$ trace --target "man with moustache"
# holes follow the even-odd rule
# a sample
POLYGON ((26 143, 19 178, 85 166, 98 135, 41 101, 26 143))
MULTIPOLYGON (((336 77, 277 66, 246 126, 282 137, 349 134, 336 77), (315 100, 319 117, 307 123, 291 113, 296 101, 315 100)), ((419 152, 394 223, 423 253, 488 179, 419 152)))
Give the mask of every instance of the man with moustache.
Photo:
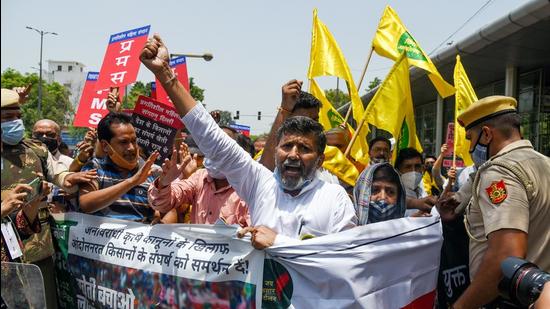
MULTIPOLYGON (((339 185, 326 183, 314 176, 317 169, 322 165, 326 140, 321 124, 307 117, 299 116, 287 118, 277 132, 277 144, 275 152, 275 172, 271 171, 252 159, 236 142, 224 133, 201 105, 197 103, 174 76, 169 66, 169 52, 159 36, 157 34, 147 42, 139 57, 146 67, 153 72, 168 94, 200 149, 216 168, 225 175, 229 183, 237 193, 249 206, 252 225, 240 231, 240 237, 249 231, 252 235, 252 244, 255 248, 260 249, 307 235, 319 236, 344 230, 355 226, 357 221, 353 205, 343 188, 339 185)), ((289 113, 294 109, 295 100, 284 100, 279 110, 277 118, 289 113)), ((299 95, 300 87, 295 86, 294 96, 299 95)))
POLYGON ((151 167, 159 155, 156 151, 145 161, 140 158, 135 130, 131 122, 131 117, 123 113, 111 112, 99 122, 97 132, 102 151, 107 155, 103 158, 94 158, 83 166, 82 171, 97 169, 98 179, 80 186, 79 197, 79 205, 82 212, 113 218, 143 222, 151 222, 154 217, 154 211, 148 204, 147 191, 154 178, 151 174, 151 167))

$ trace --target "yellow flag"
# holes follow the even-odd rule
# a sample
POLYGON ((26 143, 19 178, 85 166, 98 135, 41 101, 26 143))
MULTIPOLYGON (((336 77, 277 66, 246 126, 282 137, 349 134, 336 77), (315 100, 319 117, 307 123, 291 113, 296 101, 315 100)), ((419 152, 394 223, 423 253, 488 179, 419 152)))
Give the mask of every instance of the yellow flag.
MULTIPOLYGON (((322 166, 343 181, 350 185, 354 186, 359 174, 359 172, 353 163, 349 161, 339 149, 331 146, 327 146, 324 153, 325 155, 325 159, 322 166)), ((319 123, 327 130, 337 127, 343 123, 344 119, 332 105, 314 79, 310 79, 310 93, 321 101, 322 105, 319 112, 319 123)), ((354 131, 348 123, 348 129, 352 135, 354 131)))
MULTIPOLYGON (((312 40, 311 44, 310 63, 308 71, 308 79, 313 80, 313 78, 321 76, 333 76, 343 78, 347 83, 351 101, 353 116, 357 123, 364 117, 364 109, 349 68, 341 50, 336 41, 324 23, 317 18, 317 9, 314 9, 313 14, 312 40)), ((352 150, 351 155, 358 161, 364 164, 368 163, 368 151, 366 141, 366 135, 358 137, 359 142, 352 150)), ((310 91, 314 91, 312 89, 315 85, 310 82, 310 91)), ((317 95, 316 97, 321 100, 317 95)))
POLYGON ((470 141, 466 139, 465 129, 457 123, 457 117, 468 107, 474 102, 478 100, 478 99, 465 71, 461 63, 459 54, 456 57, 456 64, 454 70, 454 81, 456 90, 455 99, 455 118, 454 141, 454 153, 458 156, 462 158, 466 166, 469 166, 473 164, 469 151, 470 147, 470 141))
POLYGON ((422 153, 422 148, 416 134, 416 129, 409 77, 409 66, 408 59, 404 52, 397 60, 386 78, 380 86, 375 95, 369 104, 365 112, 366 122, 391 133, 397 142, 397 149, 411 147, 416 149, 422 153))
POLYGON ((429 72, 428 76, 437 90, 440 96, 444 98, 455 94, 455 88, 444 80, 431 60, 425 53, 411 35, 403 24, 394 10, 388 5, 385 10, 383 15, 379 23, 372 45, 375 51, 381 56, 396 60, 402 52, 406 53, 410 64, 423 69, 429 72))
POLYGON ((344 122, 344 119, 325 96, 324 92, 318 85, 314 79, 310 79, 310 93, 320 101, 322 105, 319 111, 319 123, 327 130, 334 128, 340 125, 344 122))
POLYGON ((330 146, 326 146, 324 154, 325 154, 325 159, 323 163, 323 167, 339 178, 342 181, 352 186, 355 186, 356 181, 359 175, 359 171, 357 169, 344 155, 337 147, 330 146))

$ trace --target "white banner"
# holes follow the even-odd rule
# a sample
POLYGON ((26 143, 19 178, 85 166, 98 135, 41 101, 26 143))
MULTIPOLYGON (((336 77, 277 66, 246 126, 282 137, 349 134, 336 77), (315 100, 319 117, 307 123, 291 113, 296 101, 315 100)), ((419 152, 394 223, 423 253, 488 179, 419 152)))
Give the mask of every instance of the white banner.
MULTIPOLYGON (((235 238, 236 228, 227 226, 199 225, 166 225, 160 224, 152 226, 134 222, 81 214, 69 213, 62 216, 56 215, 56 221, 76 221, 76 225, 71 226, 67 243, 69 258, 69 263, 77 256, 87 259, 100 266, 111 264, 137 270, 147 271, 147 277, 155 273, 168 275, 172 278, 177 277, 193 279, 187 286, 194 286, 204 281, 211 282, 244 282, 255 286, 255 299, 258 309, 261 299, 261 286, 265 253, 252 248, 248 240, 243 240, 235 238)), ((70 272, 75 275, 79 289, 78 302, 84 306, 84 297, 91 303, 95 301, 102 305, 114 303, 113 308, 134 308, 126 304, 133 304, 138 292, 126 288, 114 290, 107 288, 99 283, 101 274, 85 269, 78 269, 79 265, 69 265, 70 272), (112 298, 106 299, 107 295, 112 298)), ((211 303, 220 299, 209 295, 197 295, 195 294, 183 297, 195 303, 211 303), (200 299, 209 296, 208 301, 200 299)), ((111 287, 117 284, 105 280, 111 287)), ((138 301, 138 306, 145 305, 138 301)))
POLYGON ((268 254, 288 271, 289 277, 278 271, 273 283, 264 281, 264 302, 280 297, 280 291, 290 292, 291 308, 401 308, 436 290, 442 240, 442 230, 438 215, 435 212, 433 217, 423 218, 406 218, 371 224, 331 235, 305 240, 296 245, 273 247, 267 250, 268 254), (265 291, 266 285, 273 286, 273 291, 265 291))

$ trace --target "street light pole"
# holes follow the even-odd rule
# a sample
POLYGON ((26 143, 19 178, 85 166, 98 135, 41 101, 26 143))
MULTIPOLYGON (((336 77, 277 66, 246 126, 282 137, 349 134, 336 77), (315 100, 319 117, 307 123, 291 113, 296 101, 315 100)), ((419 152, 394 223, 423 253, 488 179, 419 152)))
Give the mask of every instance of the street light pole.
POLYGON ((184 56, 188 58, 202 58, 206 61, 210 61, 213 59, 213 55, 211 53, 197 54, 174 54, 173 52, 170 56, 171 58, 174 57, 184 56))
POLYGON ((37 109, 40 117, 41 115, 42 117, 42 111, 41 107, 42 103, 42 77, 43 71, 42 67, 43 47, 43 36, 47 34, 58 35, 57 33, 53 32, 49 32, 41 30, 28 26, 26 26, 27 29, 36 31, 36 32, 40 34, 40 55, 39 70, 40 68, 39 75, 38 96, 38 100, 37 109))

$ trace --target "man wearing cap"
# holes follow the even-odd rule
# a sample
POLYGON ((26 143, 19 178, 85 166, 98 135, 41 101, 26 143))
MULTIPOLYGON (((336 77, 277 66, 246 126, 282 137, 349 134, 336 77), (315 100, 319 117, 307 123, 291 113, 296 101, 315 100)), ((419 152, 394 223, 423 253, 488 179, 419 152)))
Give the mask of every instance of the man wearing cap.
POLYGON ((466 129, 466 138, 471 141, 470 153, 478 169, 472 187, 472 197, 465 211, 465 226, 470 239, 470 268, 471 284, 453 306, 453 308, 477 308, 490 303, 489 308, 499 303, 497 286, 502 276, 500 265, 507 256, 515 256, 527 259, 546 271, 550 271, 550 230, 548 226, 550 219, 550 159, 534 150, 530 142, 522 139, 520 131, 520 117, 516 109, 517 103, 514 98, 503 96, 490 96, 477 101, 464 111, 458 118, 459 123, 466 129))
MULTIPOLYGON (((25 129, 21 115, 20 105, 25 101, 30 88, 15 88, 18 90, 1 89, 1 126, 2 132, 1 136, 2 144, 1 161, 2 165, 1 172, 1 192, 2 200, 11 193, 18 184, 28 184, 38 177, 43 181, 48 181, 62 188, 67 192, 75 192, 77 188, 76 184, 89 181, 95 178, 95 171, 84 173, 71 173, 55 164, 53 159, 46 146, 38 140, 24 138, 25 129)), ((48 221, 49 211, 44 200, 38 212, 41 228, 41 232, 24 241, 24 248, 23 252, 24 258, 27 262, 32 262, 39 266, 43 274, 46 291, 48 308, 56 308, 56 300, 55 280, 53 272, 54 266, 52 257, 53 247, 48 221)))

